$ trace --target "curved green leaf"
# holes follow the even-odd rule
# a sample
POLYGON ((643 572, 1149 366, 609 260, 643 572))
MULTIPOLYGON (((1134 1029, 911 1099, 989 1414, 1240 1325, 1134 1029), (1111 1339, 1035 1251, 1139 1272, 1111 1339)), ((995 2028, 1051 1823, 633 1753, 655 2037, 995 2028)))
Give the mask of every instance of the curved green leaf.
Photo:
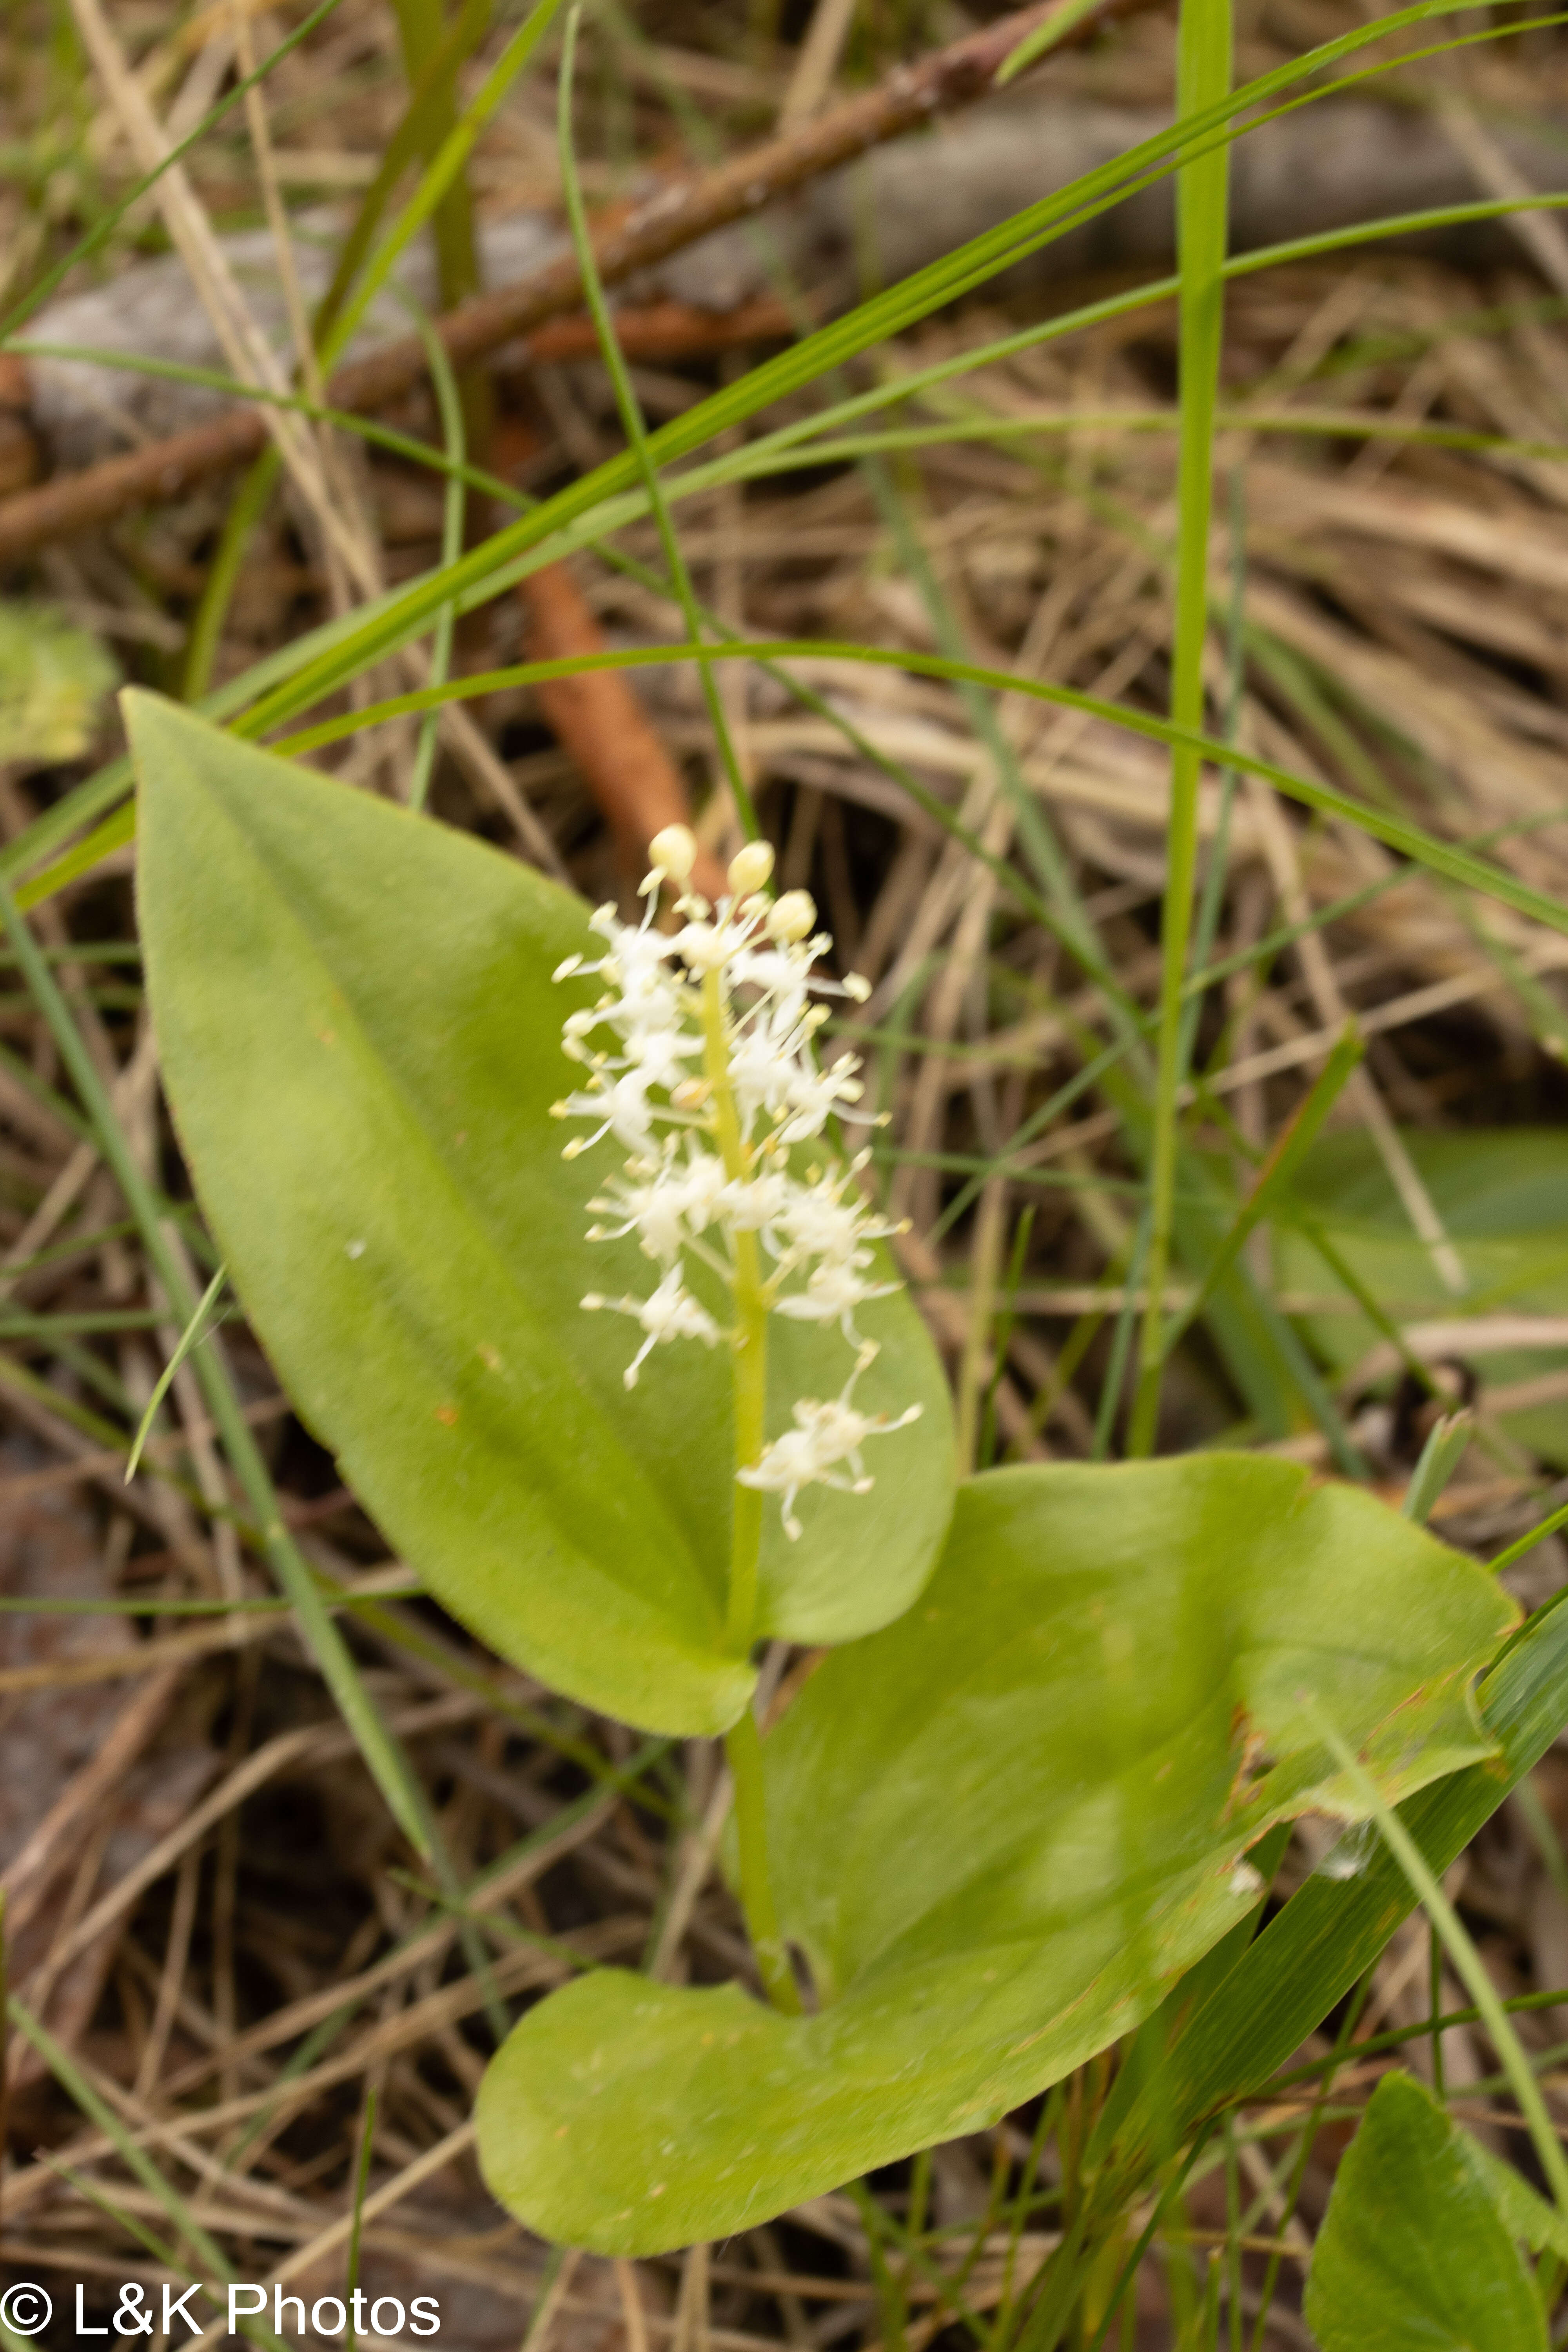
POLYGON ((1513 2222, 1500 2212, 1492 2175, 1474 2143, 1410 2075, 1394 2072, 1381 2081, 1339 2171, 1314 2254, 1304 2306, 1308 2321, 1324 2352, 1546 2352, 1548 2337, 1541 2305, 1513 2243, 1513 2222))
MULTIPOLYGON (((689 1343, 661 1349, 630 1396, 621 1380, 639 1334, 623 1318, 581 1311, 585 1290, 647 1292, 650 1273, 635 1243, 588 1244, 586 1202, 614 1162, 601 1153, 567 1163, 549 1106, 574 1079, 560 1047, 561 1022, 595 985, 551 983, 564 956, 593 946, 581 901, 481 843, 300 770, 153 697, 125 698, 142 796, 140 905, 150 995, 171 1103, 192 1174, 240 1297, 294 1402, 384 1530, 446 1606, 501 1654, 574 1697, 654 1730, 687 1735, 725 1729, 748 1701, 754 1672, 721 1643, 731 1517, 731 1402, 727 1352, 689 1343)), ((942 1370, 911 1302, 902 1294, 872 1303, 863 1327, 882 1344, 856 1396, 870 1411, 922 1403, 920 1427, 884 1441, 868 1497, 813 1489, 802 1497, 803 1540, 786 1544, 774 1508, 764 1522, 760 1632, 817 1643, 856 1638, 907 1609, 928 1576, 951 1508, 952 1452, 942 1370)), ((770 1343, 770 1430, 786 1427, 792 1401, 842 1386, 846 1352, 837 1333, 779 1322, 770 1343)))
POLYGON ((736 1990, 676 1990, 609 1969, 575 1982, 529 2012, 491 2065, 478 2105, 481 2158, 496 2195, 546 2237, 624 2254, 723 2235, 934 2140, 982 2127, 1135 2024, 1257 1899, 1244 1854, 1271 1823, 1310 1809, 1351 1815, 1356 1805, 1311 1727, 1325 1709, 1392 1797, 1485 1753, 1469 1680, 1518 1612, 1483 1571, 1353 1488, 1311 1486, 1297 1466, 1262 1457, 1210 1455, 1113 1467, 1067 1465, 993 1472, 963 1486, 943 1560, 920 1602, 900 1623, 826 1660, 764 1748, 773 1879, 783 1928, 809 1967, 819 2012, 791 2021, 736 1990))

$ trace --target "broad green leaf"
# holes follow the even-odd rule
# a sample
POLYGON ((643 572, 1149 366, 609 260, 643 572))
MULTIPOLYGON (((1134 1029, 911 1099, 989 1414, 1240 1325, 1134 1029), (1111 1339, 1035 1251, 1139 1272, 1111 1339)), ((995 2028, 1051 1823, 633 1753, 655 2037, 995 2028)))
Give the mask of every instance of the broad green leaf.
MULTIPOLYGON (((728 1351, 688 1343, 660 1348, 630 1396, 621 1380, 640 1335, 623 1317, 581 1311, 585 1291, 647 1293, 651 1271, 634 1243, 588 1244, 588 1200, 615 1164, 612 1145, 568 1163, 549 1107, 574 1080, 560 1048, 561 1021, 595 984, 552 985, 551 973, 570 952, 594 947, 582 902, 483 844, 311 774, 143 694, 126 705, 142 792, 140 900, 149 991, 173 1111, 195 1184, 240 1297, 298 1408, 393 1542, 448 1608, 499 1652, 574 1698, 655 1730, 688 1735, 724 1729, 747 1703, 754 1670, 721 1644, 732 1492, 728 1351)), ((765 1518, 760 1632, 811 1643, 854 1639, 907 1609, 929 1575, 951 1509, 952 1444, 942 1370, 911 1302, 902 1294, 873 1303, 863 1326, 882 1346, 856 1395, 869 1410, 922 1404, 920 1425, 882 1440, 869 1496, 807 1491, 803 1540, 786 1543, 775 1505, 765 1518)), ((777 1321, 770 1349, 770 1432, 787 1427, 793 1400, 841 1388, 847 1352, 837 1334, 777 1321)))
MULTIPOLYGON (((1404 1139, 1460 1257, 1470 1288, 1458 1299, 1443 1286, 1427 1250, 1414 1233, 1370 1137, 1357 1129, 1325 1137, 1309 1153, 1293 1178, 1292 1192, 1300 1211, 1316 1222, 1396 1323, 1487 1317, 1568 1317, 1568 1134, 1551 1129, 1405 1133, 1404 1139)), ((1280 1289, 1331 1300, 1342 1287, 1305 1232, 1281 1222, 1275 1228, 1275 1266, 1280 1289)), ((1520 1346, 1469 1357, 1486 1391, 1568 1367, 1568 1349, 1520 1346)), ((1363 1314, 1318 1313, 1308 1319, 1313 1343, 1334 1368, 1347 1371, 1374 1346, 1379 1336, 1363 1314)), ((1559 1403, 1503 1416, 1509 1433, 1558 1465, 1568 1464, 1568 1420, 1559 1403)), ((1462 1338, 1445 1353, 1466 1359, 1462 1338)))
POLYGON ((921 1601, 897 1625, 827 1658, 764 1747, 773 1881, 784 1931, 805 1958, 818 2013, 790 2021, 731 1988, 680 1990, 609 1969, 575 1981, 529 2013, 493 2062, 478 2105, 481 2157, 494 2193, 531 2227, 555 2241, 628 2254, 721 2236, 936 2140, 982 2127, 1137 2023, 1257 1899, 1243 1856, 1272 1823, 1304 1811, 1354 1811, 1312 1727, 1325 1710, 1393 1796, 1485 1753, 1469 1681, 1517 1612, 1483 1571, 1352 1487, 1311 1486, 1298 1467, 1265 1457, 1206 1455, 1146 1465, 1005 1469, 964 1485, 942 1563, 921 1601))
POLYGON ((1542 2311, 1469 2138, 1411 2075, 1394 2072, 1382 2080, 1341 2166, 1314 2253, 1304 2305, 1307 2321, 1325 2352, 1546 2352, 1548 2337, 1542 2311))

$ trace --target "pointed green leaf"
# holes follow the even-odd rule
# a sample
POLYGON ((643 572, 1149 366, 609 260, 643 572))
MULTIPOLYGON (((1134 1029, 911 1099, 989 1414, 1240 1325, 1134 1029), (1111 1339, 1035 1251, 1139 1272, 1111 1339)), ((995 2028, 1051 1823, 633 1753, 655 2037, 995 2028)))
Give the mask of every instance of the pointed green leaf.
POLYGON ((1339 2170, 1314 2254, 1305 2301, 1306 2318, 1324 2352, 1546 2352, 1548 2337, 1540 2303, 1515 2247, 1512 2226, 1500 2213, 1475 2144, 1410 2075, 1395 2072, 1381 2082, 1339 2170))
POLYGON ((1467 2134, 1463 2136, 1467 2158, 1488 2189, 1509 2236, 1539 2253, 1549 2250, 1568 2263, 1568 2218, 1537 2191, 1514 2167, 1467 2134))
POLYGON ((479 2149, 492 2189, 531 2226, 554 2240, 626 2254, 721 2236, 932 2141, 982 2127, 1135 2024, 1257 1899, 1243 1856, 1271 1823, 1307 1810, 1354 1812, 1354 1801, 1312 1728, 1325 1709, 1392 1796, 1485 1753, 1469 1681, 1518 1612, 1482 1570, 1353 1488, 1312 1486, 1295 1465, 1261 1457, 1211 1455, 1114 1467, 1065 1465, 993 1472, 963 1486, 943 1560, 918 1605, 898 1624, 827 1659, 764 1747, 773 1878, 784 1931, 806 1958, 820 2011, 796 2021, 761 2008, 737 1989, 679 1990, 605 1969, 557 1992, 524 2018, 494 2062, 479 2095, 479 2149))
MULTIPOLYGON (((583 902, 484 845, 241 743, 175 707, 137 693, 126 704, 142 802, 139 886, 148 986, 173 1111, 199 1194, 244 1305, 298 1408, 392 1540, 445 1605, 499 1652, 581 1701, 655 1730, 688 1735, 726 1728, 747 1702, 753 1669, 721 1643, 732 1488, 728 1351, 688 1342, 662 1348, 630 1396, 621 1377, 641 1335, 621 1317, 581 1311, 584 1291, 647 1293, 652 1278, 636 1243, 588 1244, 588 1201, 616 1161, 603 1151, 567 1163, 550 1106, 575 1079, 559 1045, 563 1016, 594 995, 594 982, 551 983, 564 957, 593 946, 583 902)), ((883 1441, 869 1496, 811 1490, 802 1497, 803 1540, 787 1544, 774 1507, 765 1517, 760 1632, 816 1643, 858 1637, 906 1609, 928 1576, 951 1508, 952 1447, 942 1370, 911 1301, 902 1294, 872 1303, 863 1327, 882 1344, 856 1396, 868 1411, 922 1404, 921 1424, 883 1441)), ((847 1353, 837 1332, 777 1322, 770 1349, 770 1432, 788 1426, 791 1402, 841 1387, 847 1353)))

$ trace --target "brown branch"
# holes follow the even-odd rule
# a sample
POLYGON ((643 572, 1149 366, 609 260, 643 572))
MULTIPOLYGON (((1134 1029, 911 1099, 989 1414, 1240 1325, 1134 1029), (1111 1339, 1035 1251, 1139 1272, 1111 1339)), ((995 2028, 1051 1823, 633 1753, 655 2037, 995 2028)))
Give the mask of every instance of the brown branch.
MULTIPOLYGON (((616 284, 865 152, 990 93, 1004 65, 1023 39, 1059 9, 1061 0, 1042 0, 910 66, 900 66, 875 89, 779 137, 694 177, 671 183, 640 204, 602 224, 594 236, 595 258, 605 284, 616 284)), ((441 322, 440 332, 455 364, 472 360, 583 304, 583 281, 576 256, 567 253, 521 284, 478 299, 441 322)), ((384 403, 418 380, 426 369, 423 344, 410 335, 342 373, 353 378, 354 404, 384 403)), ((1115 19, 1162 4, 1163 0, 1099 0, 1063 41, 1082 46, 1115 19)))
MULTIPOLYGON (((251 460, 268 439, 259 410, 238 404, 207 424, 189 427, 140 449, 59 478, 16 498, 0 499, 0 562, 16 561, 43 544, 112 520, 133 507, 172 499, 209 476, 251 460)), ((675 302, 622 313, 616 323, 624 351, 632 360, 667 360, 795 333, 795 321, 782 302, 767 299, 746 303, 723 318, 675 302)), ((598 345, 591 320, 584 317, 553 320, 528 338, 521 356, 530 362, 559 362, 593 356, 598 345)), ((344 396, 342 375, 329 390, 333 406, 351 413, 378 404, 344 396)), ((16 422, 0 412, 0 470, 7 462, 4 427, 16 422)))
MULTIPOLYGON (((532 692, 542 712, 576 767, 592 798, 606 820, 627 873, 639 877, 646 869, 647 846, 654 835, 668 824, 690 822, 690 803, 684 777, 659 737, 626 673, 613 669, 588 672, 536 685, 532 692)), ((603 652, 606 641, 568 566, 554 562, 529 575, 518 586, 527 618, 527 655, 533 661, 603 652)), ((710 852, 702 851, 693 877, 697 887, 716 898, 724 887, 722 868, 710 852)))
MULTIPOLYGON (((859 155, 991 92, 1002 68, 1024 37, 1058 11, 1062 0, 1041 0, 910 66, 900 66, 878 88, 710 171, 667 185, 644 202, 601 223, 593 242, 603 282, 615 285, 859 155)), ((137 506, 174 498, 203 478, 246 462, 264 446, 267 429, 258 408, 242 404, 205 425, 0 501, 0 563, 15 562, 47 541, 103 523, 137 506)), ((568 254, 524 280, 476 299, 437 323, 453 363, 465 367, 526 335, 531 357, 548 356, 537 330, 582 308, 582 276, 575 256, 568 254)), ((427 366, 422 339, 410 335, 341 369, 330 386, 331 404, 348 412, 365 412, 391 402, 420 382, 427 366)), ((1162 0, 1100 0, 1063 35, 1063 46, 1085 44, 1116 20, 1162 4, 1162 0)))
MULTIPOLYGON (((532 694, 542 714, 575 766, 591 798, 607 822, 626 878, 635 882, 646 872, 648 842, 666 824, 690 822, 690 803, 684 775, 660 738, 629 677, 620 670, 592 670, 536 685, 532 694)), ((524 618, 527 657, 535 661, 603 653, 607 642, 569 564, 556 562, 522 579, 517 589, 524 618)), ((525 425, 503 417, 499 423, 494 461, 503 476, 511 473, 537 446, 525 425)), ((701 851, 694 878, 697 887, 715 898, 723 887, 723 869, 710 852, 701 851)))

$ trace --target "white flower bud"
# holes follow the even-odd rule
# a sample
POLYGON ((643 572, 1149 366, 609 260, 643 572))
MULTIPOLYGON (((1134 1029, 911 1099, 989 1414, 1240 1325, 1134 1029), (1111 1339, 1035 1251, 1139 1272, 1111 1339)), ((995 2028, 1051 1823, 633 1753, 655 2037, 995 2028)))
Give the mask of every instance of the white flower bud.
POLYGON ((746 844, 737 854, 728 866, 728 879, 731 888, 738 898, 763 889, 772 875, 774 862, 773 851, 767 843, 759 841, 746 844))
POLYGON ((663 827, 649 843, 648 852, 651 867, 679 887, 684 885, 691 875, 697 858, 697 843, 690 827, 678 824, 663 827))
POLYGON ((795 943, 805 940, 813 932, 816 920, 816 907, 810 894, 800 888, 784 893, 772 907, 766 925, 769 936, 777 943, 795 943))
POLYGON ((734 935, 725 928, 703 921, 688 922, 674 943, 692 971, 700 975, 721 969, 734 950, 737 943, 734 935))

